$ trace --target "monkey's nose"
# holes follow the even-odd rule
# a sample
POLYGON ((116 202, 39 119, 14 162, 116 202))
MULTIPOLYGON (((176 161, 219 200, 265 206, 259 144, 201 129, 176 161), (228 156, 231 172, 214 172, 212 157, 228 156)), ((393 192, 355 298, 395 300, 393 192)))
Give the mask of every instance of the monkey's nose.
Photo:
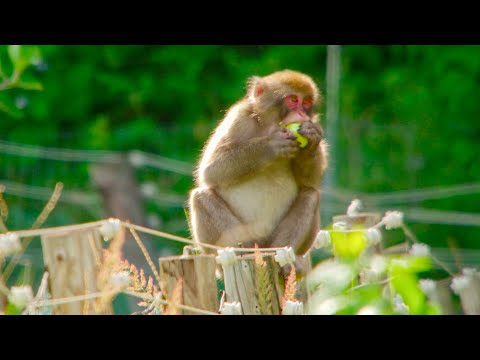
POLYGON ((307 118, 307 117, 306 113, 302 110, 298 109, 300 110, 297 111, 299 116, 300 116, 301 120, 306 120, 307 118))

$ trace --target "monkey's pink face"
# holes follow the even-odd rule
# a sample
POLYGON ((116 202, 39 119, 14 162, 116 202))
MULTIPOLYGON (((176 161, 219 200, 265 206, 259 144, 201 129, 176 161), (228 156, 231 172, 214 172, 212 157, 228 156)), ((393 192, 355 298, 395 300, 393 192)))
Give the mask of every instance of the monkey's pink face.
POLYGON ((284 97, 284 103, 289 111, 286 117, 283 121, 285 125, 295 122, 303 122, 311 119, 307 112, 311 109, 313 103, 313 99, 309 96, 305 96, 294 94, 284 97))

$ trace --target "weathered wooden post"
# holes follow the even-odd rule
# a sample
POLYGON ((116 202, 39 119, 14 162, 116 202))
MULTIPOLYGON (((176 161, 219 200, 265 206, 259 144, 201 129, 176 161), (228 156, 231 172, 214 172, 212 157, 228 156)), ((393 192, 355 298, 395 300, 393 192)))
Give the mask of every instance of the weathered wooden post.
MULTIPOLYGON (((219 308, 218 301, 218 295, 216 275, 216 263, 214 255, 182 255, 184 256, 163 257, 159 258, 160 278, 160 288, 162 292, 167 298, 171 298, 178 281, 181 280, 182 284, 180 300, 181 305, 185 305, 213 312, 218 312, 219 308)), ((186 310, 179 310, 179 314, 192 315, 197 313, 186 310)))
POLYGON ((276 315, 281 314, 284 286, 279 264, 274 259, 274 254, 270 253, 258 253, 254 255, 241 255, 237 256, 232 249, 219 250, 217 262, 221 264, 223 269, 226 295, 226 301, 229 303, 240 302, 243 315, 276 315))
MULTIPOLYGON (((101 239, 98 229, 94 229, 72 230, 54 234, 41 236, 42 247, 45 266, 50 275, 49 280, 50 293, 54 299, 83 295, 97 292, 97 275, 101 262, 102 252, 101 239)), ((70 315, 91 314, 95 314, 94 305, 95 299, 91 300, 78 301, 54 306, 54 314, 66 314, 70 315)))
POLYGON ((439 307, 442 315, 451 315, 455 314, 454 308, 452 300, 452 295, 450 290, 449 285, 451 278, 442 280, 436 281, 429 279, 424 279, 420 280, 420 286, 422 290, 430 301, 432 303, 439 307))
POLYGON ((461 303, 463 310, 464 314, 469 315, 480 315, 480 273, 476 269, 468 268, 464 268, 461 275, 454 278, 451 284, 451 288, 456 294, 460 296, 461 303))

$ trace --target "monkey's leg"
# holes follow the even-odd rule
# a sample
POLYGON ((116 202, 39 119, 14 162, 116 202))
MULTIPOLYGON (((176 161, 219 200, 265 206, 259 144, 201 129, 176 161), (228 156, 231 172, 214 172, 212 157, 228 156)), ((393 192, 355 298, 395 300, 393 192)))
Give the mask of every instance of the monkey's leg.
MULTIPOLYGON (((197 188, 192 191, 189 202, 193 235, 195 241, 221 246, 236 246, 251 239, 250 231, 248 229, 232 211, 227 204, 214 190, 207 188, 197 188)), ((204 249, 208 252, 213 252, 212 250, 204 249)))
POLYGON ((270 246, 275 247, 291 246, 297 255, 304 255, 312 245, 319 228, 319 207, 320 195, 317 189, 311 188, 302 188, 299 192, 294 202, 285 216, 272 234, 270 246))

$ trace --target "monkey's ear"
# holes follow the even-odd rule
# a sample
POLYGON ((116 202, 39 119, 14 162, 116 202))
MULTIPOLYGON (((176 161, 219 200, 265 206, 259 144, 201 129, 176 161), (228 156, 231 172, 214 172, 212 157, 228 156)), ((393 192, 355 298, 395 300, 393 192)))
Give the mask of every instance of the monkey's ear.
POLYGON ((247 91, 248 97, 251 101, 255 101, 265 90, 265 85, 261 78, 257 76, 253 76, 248 79, 247 84, 247 91))

